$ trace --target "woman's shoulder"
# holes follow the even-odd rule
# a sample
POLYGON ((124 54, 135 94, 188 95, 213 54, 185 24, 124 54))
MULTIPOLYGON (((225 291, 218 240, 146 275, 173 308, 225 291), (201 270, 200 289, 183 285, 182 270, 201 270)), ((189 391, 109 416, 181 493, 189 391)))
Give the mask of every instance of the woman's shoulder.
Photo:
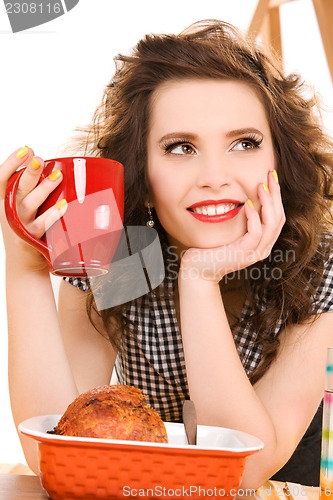
POLYGON ((323 273, 313 301, 313 309, 315 313, 319 313, 331 311, 333 310, 333 233, 329 232, 326 232, 322 234, 320 245, 320 251, 323 261, 323 273))
POLYGON ((85 292, 89 291, 90 289, 90 282, 89 278, 81 277, 64 277, 63 280, 78 288, 85 292))
POLYGON ((333 232, 327 232, 322 233, 319 246, 319 253, 322 259, 326 273, 324 271, 324 277, 326 277, 330 270, 332 272, 333 262, 333 232))

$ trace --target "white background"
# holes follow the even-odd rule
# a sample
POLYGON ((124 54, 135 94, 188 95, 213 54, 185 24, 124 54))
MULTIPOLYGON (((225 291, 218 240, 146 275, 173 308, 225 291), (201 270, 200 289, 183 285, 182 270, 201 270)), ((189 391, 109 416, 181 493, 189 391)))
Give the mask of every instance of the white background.
MULTIPOLYGON (((126 52, 147 32, 178 32, 197 20, 209 18, 223 19, 234 24, 245 31, 256 6, 256 0, 170 0, 163 2, 152 0, 80 0, 79 4, 67 14, 53 21, 25 32, 12 34, 2 1, 0 8, 0 160, 4 160, 12 151, 26 144, 34 148, 35 153, 46 159, 56 155, 60 146, 72 133, 75 127, 88 123, 107 83, 113 74, 113 56, 121 52, 126 52)), ((333 132, 333 90, 311 1, 307 0, 294 0, 281 7, 285 66, 288 71, 297 71, 317 90, 326 104, 327 111, 324 116, 327 129, 333 132)), ((0 462, 7 463, 24 461, 10 412, 7 377, 7 331, 5 301, 4 269, 5 255, 0 242, 0 462)))

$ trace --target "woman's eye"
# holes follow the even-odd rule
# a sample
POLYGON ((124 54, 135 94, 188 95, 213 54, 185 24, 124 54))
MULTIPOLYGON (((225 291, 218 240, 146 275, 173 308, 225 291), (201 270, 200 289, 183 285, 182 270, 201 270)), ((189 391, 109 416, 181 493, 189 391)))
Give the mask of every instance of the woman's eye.
POLYGON ((246 138, 239 140, 229 149, 232 151, 247 151, 259 148, 263 140, 262 138, 246 138))
POLYGON ((187 143, 176 143, 178 144, 174 144, 168 145, 165 149, 166 153, 169 153, 177 155, 192 155, 196 153, 195 149, 194 148, 191 144, 187 143))

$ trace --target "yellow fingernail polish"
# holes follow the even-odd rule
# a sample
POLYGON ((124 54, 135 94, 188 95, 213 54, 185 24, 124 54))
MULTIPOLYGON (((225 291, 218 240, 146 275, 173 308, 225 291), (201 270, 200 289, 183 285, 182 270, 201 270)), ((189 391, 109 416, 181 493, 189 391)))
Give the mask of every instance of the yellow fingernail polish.
POLYGON ((254 208, 254 205, 251 199, 248 199, 247 201, 248 205, 252 208, 254 208))
POLYGON ((269 193, 269 189, 267 184, 265 183, 263 183, 263 187, 266 192, 269 193))
POLYGON ((274 169, 272 173, 273 176, 277 184, 278 183, 279 183, 278 175, 276 170, 274 169))
POLYGON ((57 169, 53 171, 48 177, 49 180, 54 181, 58 179, 61 175, 61 171, 57 169))
POLYGON ((27 154, 29 150, 30 149, 26 146, 22 147, 16 152, 16 157, 21 159, 22 158, 27 155, 27 154))
POLYGON ((40 164, 36 158, 34 157, 31 162, 31 166, 33 170, 37 170, 40 166, 40 164))
POLYGON ((67 205, 67 203, 66 199, 62 199, 58 201, 55 206, 57 210, 58 209, 59 210, 63 208, 67 205))

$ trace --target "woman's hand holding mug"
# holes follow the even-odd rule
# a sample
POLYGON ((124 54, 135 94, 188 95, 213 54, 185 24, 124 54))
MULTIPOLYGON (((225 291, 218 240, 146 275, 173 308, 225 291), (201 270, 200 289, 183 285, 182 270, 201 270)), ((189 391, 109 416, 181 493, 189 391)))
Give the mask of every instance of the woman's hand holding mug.
MULTIPOLYGON (((18 149, 7 158, 0 167, 0 196, 2 201, 1 212, 1 224, 4 241, 7 252, 7 257, 14 258, 19 265, 33 270, 48 268, 47 262, 40 252, 37 252, 31 245, 27 245, 23 239, 17 237, 9 226, 4 209, 4 203, 8 181, 16 171, 23 169, 17 191, 16 202, 17 213, 25 227, 37 238, 41 237, 45 231, 43 224, 40 218, 36 219, 36 214, 40 204, 42 203, 52 190, 56 188, 61 182, 61 176, 53 182, 44 182, 36 192, 36 188, 40 181, 40 176, 43 170, 44 164, 43 160, 39 157, 34 156, 34 151, 26 146, 18 149)), ((55 220, 61 216, 61 210, 60 212, 54 207, 53 211, 55 220)))
POLYGON ((87 157, 59 158, 45 161, 35 156, 31 149, 23 147, 11 155, 0 168, 0 188, 5 207, 6 216, 10 226, 20 238, 38 251, 38 258, 34 255, 35 265, 47 262, 50 272, 62 276, 92 276, 106 273, 117 246, 123 225, 124 201, 124 183, 123 166, 116 161, 102 158, 87 157), (40 255, 45 256, 41 262, 40 255))

